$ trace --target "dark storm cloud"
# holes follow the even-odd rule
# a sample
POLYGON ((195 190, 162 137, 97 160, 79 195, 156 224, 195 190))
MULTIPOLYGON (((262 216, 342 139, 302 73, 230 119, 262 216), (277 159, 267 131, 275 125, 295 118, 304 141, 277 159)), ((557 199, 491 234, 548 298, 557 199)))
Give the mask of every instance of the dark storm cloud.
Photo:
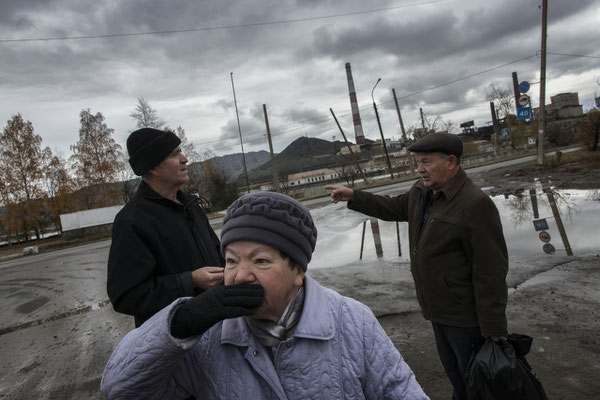
POLYGON ((284 112, 284 116, 291 122, 298 122, 313 121, 318 122, 322 119, 323 115, 323 111, 312 108, 299 107, 295 107, 289 109, 284 112))
POLYGON ((37 9, 44 7, 48 7, 53 1, 39 0, 5 0, 0 3, 0 25, 4 25, 8 27, 12 30, 15 29, 17 30, 31 27, 32 23, 27 16, 28 10, 37 9))
POLYGON ((215 101, 215 105, 221 108, 226 111, 230 111, 234 106, 234 105, 233 101, 221 99, 216 102, 215 101))
MULTIPOLYGON (((393 18, 386 15, 378 15, 364 20, 359 24, 317 28, 313 34, 313 49, 322 55, 343 59, 368 52, 372 58, 376 54, 388 54, 400 60, 407 59, 413 63, 430 62, 451 56, 482 51, 499 59, 506 59, 506 55, 519 50, 532 53, 539 48, 539 28, 541 21, 541 12, 535 3, 512 0, 499 3, 486 3, 462 16, 456 15, 459 9, 444 7, 445 2, 422 18, 417 17, 393 18)), ((557 23, 575 14, 587 12, 594 4, 591 0, 587 0, 575 7, 569 2, 559 2, 550 14, 549 23, 557 23)))
MULTIPOLYGON (((0 117, 5 120, 18 111, 35 121, 42 120, 54 143, 63 143, 62 132, 77 131, 77 125, 65 127, 66 121, 78 121, 77 112, 84 108, 113 113, 107 120, 122 132, 130 128, 129 114, 139 97, 148 98, 167 120, 181 121, 195 142, 227 146, 239 136, 233 105, 230 72, 234 72, 243 134, 263 145, 265 128, 262 104, 266 103, 276 146, 303 133, 324 138, 338 131, 332 120, 322 124, 317 118, 330 115, 328 109, 332 106, 345 129, 351 130, 350 106, 344 64, 351 61, 360 106, 365 108, 365 127, 377 134, 369 92, 378 77, 383 78, 374 95, 385 117, 397 125, 391 87, 395 88, 403 110, 411 120, 422 106, 429 114, 465 112, 486 104, 485 93, 491 81, 511 85, 511 71, 519 71, 519 78, 533 80, 540 67, 537 57, 509 64, 535 53, 540 45, 540 12, 537 1, 508 0, 489 2, 448 0, 405 8, 291 23, 271 24, 267 22, 326 16, 387 6, 410 5, 382 0, 365 3, 361 1, 272 0, 236 2, 180 0, 137 0, 101 2, 75 0, 35 1, 0 1, 0 38, 78 36, 166 31, 260 23, 268 24, 226 29, 108 38, 35 42, 0 43, 0 91, 6 94, 0 101, 0 117), (53 115, 42 115, 47 103, 55 107, 53 115), (54 116, 62 111, 66 113, 59 120, 54 116)), ((597 55, 598 7, 592 0, 550 2, 548 51, 597 55)), ((597 59, 548 54, 548 82, 568 74, 579 77, 598 66, 597 59)))
MULTIPOLYGON (((266 130, 264 120, 258 120, 258 119, 246 116, 240 116, 240 128, 242 132, 243 141, 253 142, 265 136, 266 134, 266 130)), ((239 140, 239 134, 237 118, 227 120, 225 125, 221 127, 221 133, 218 140, 225 140, 234 139, 239 140)))

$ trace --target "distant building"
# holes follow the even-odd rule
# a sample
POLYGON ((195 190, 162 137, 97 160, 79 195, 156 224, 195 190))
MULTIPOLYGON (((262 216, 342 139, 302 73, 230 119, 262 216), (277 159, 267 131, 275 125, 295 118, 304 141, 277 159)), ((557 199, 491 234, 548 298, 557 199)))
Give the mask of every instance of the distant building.
MULTIPOLYGON (((360 153, 361 151, 361 146, 358 144, 351 144, 350 147, 351 148, 353 153, 360 153)), ((341 147, 340 152, 342 155, 346 155, 350 154, 350 150, 349 150, 348 146, 345 145, 341 147)))
POLYGON ((330 169, 319 169, 317 170, 308 171, 294 174, 289 174, 287 180, 290 187, 294 186, 298 186, 328 181, 338 179, 340 175, 336 170, 330 169))
MULTIPOLYGON (((400 150, 404 147, 404 143, 400 140, 394 140, 387 138, 385 140, 387 151, 394 150, 400 150)), ((381 139, 377 139, 376 142, 377 144, 381 145, 381 139)))
POLYGON ((471 126, 467 128, 463 127, 463 131, 457 135, 464 141, 471 140, 481 141, 482 140, 491 141, 494 133, 494 129, 493 126, 485 125, 483 126, 471 126))
MULTIPOLYGON (((578 93, 574 92, 562 93, 550 97, 551 103, 545 106, 547 121, 551 121, 564 120, 574 118, 578 118, 583 116, 583 109, 579 102, 578 93)), ((539 114, 539 108, 533 108, 534 118, 539 114)))

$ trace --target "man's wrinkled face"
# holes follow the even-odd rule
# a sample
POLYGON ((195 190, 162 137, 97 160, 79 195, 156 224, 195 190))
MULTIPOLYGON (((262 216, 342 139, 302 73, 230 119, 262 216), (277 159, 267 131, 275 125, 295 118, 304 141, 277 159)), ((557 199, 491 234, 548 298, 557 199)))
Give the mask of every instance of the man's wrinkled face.
POLYGON ((178 146, 160 163, 151 170, 158 180, 167 183, 180 186, 186 183, 189 179, 187 171, 187 165, 188 160, 182 152, 180 147, 178 146))
POLYGON ((243 283, 258 284, 262 285, 265 293, 263 303, 251 318, 262 319, 278 322, 288 304, 297 293, 304 280, 304 271, 298 266, 290 267, 291 259, 282 257, 279 250, 261 243, 249 241, 238 241, 228 244, 225 250, 226 265, 224 272, 225 285, 230 285, 243 283))
POLYGON ((432 153, 415 153, 415 159, 417 163, 417 171, 421 176, 424 186, 430 188, 435 192, 441 190, 456 173, 458 166, 458 162, 456 156, 443 154, 438 152, 432 153))

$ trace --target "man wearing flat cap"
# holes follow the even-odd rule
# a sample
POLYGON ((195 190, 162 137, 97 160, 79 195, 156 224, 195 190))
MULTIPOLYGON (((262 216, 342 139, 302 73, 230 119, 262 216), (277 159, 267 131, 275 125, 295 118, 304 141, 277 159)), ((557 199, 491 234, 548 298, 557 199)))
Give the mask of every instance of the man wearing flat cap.
POLYGON ((416 288, 417 296, 424 318, 431 321, 440 358, 454 389, 453 399, 466 399, 465 372, 473 344, 487 336, 496 341, 506 340, 507 332, 506 313, 507 294, 506 277, 508 266, 507 250, 498 211, 492 200, 475 185, 460 166, 463 144, 458 136, 445 133, 434 133, 421 138, 407 148, 414 153, 421 178, 406 193, 391 198, 341 186, 330 186, 332 202, 347 201, 350 209, 387 221, 408 221, 411 270, 416 288))
POLYGON ((186 195, 180 189, 188 180, 187 159, 180 149, 181 140, 172 132, 148 128, 142 128, 131 133, 127 140, 129 162, 135 174, 143 177, 136 194, 115 217, 108 263, 107 291, 113 306, 116 311, 134 316, 136 327, 177 298, 195 295, 222 282, 224 261, 220 253, 220 243, 199 203, 197 196, 186 195))

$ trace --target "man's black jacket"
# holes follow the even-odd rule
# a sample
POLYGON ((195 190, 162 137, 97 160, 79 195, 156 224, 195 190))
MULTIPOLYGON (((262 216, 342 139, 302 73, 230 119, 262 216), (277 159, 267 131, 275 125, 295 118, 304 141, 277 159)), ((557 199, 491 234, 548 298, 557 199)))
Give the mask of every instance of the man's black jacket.
POLYGON ((191 271, 204 266, 223 266, 224 262, 219 249, 220 243, 199 203, 197 196, 188 196, 179 190, 177 194, 180 204, 163 197, 151 189, 149 185, 142 180, 135 196, 115 217, 112 234, 112 241, 108 263, 107 291, 115 311, 135 316, 136 327, 141 325, 144 321, 179 297, 193 296, 199 293, 199 289, 193 287, 191 271))

